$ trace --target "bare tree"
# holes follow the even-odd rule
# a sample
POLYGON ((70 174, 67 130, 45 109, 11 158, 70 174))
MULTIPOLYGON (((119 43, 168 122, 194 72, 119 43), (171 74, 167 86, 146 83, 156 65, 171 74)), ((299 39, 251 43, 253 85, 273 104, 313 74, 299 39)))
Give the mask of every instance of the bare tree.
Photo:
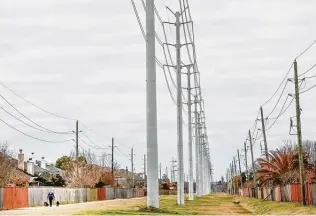
MULTIPOLYGON (((83 152, 81 156, 80 156, 77 161, 73 154, 71 154, 72 160, 66 163, 64 167, 65 169, 65 173, 66 179, 68 186, 73 187, 95 187, 96 183, 102 182, 106 184, 115 184, 111 174, 111 170, 109 168, 110 160, 108 155, 104 154, 99 157, 89 150, 83 152)), ((116 169, 120 166, 115 166, 116 169)))
POLYGON ((28 181, 23 175, 17 168, 17 162, 18 161, 13 158, 14 154, 13 151, 10 150, 8 145, 6 144, 0 144, 0 187, 3 187, 9 184, 14 184, 19 185, 27 182, 28 181))

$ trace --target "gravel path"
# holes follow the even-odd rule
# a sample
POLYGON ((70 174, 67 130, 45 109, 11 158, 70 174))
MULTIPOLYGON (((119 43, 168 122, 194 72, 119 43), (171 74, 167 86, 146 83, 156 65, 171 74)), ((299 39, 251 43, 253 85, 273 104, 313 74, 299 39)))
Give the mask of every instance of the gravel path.
POLYGON ((145 200, 145 198, 137 198, 133 199, 125 199, 107 200, 105 201, 91 202, 74 204, 62 205, 58 207, 55 206, 50 208, 51 207, 38 207, 26 208, 14 210, 4 211, 0 211, 0 215, 72 215, 77 214, 91 210, 101 210, 115 207, 123 205, 125 206, 128 205, 132 205, 130 206, 136 205, 142 201, 143 200, 145 200))

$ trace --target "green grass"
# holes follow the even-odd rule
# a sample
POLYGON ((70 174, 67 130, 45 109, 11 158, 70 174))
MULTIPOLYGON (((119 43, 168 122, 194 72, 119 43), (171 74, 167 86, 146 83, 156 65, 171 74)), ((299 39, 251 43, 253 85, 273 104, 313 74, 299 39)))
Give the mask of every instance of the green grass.
POLYGON ((290 202, 265 201, 252 198, 241 198, 242 200, 242 205, 249 209, 254 213, 252 214, 276 214, 281 215, 302 214, 310 214, 315 215, 316 213, 316 206, 312 206, 310 205, 303 207, 300 203, 290 202))
POLYGON ((286 202, 264 201, 252 198, 234 196, 221 193, 201 197, 197 197, 192 201, 185 200, 185 205, 181 206, 176 204, 176 196, 160 196, 160 208, 149 211, 146 208, 146 200, 140 200, 129 205, 127 205, 128 202, 122 205, 118 205, 114 207, 109 206, 101 211, 100 209, 82 213, 85 215, 224 215, 251 214, 260 215, 265 214, 282 215, 305 214, 316 215, 316 206, 308 206, 304 207, 298 203, 286 202), (233 199, 239 200, 241 204, 233 204, 233 199))
POLYGON ((176 196, 161 196, 160 201, 160 209, 147 210, 144 200, 139 206, 134 206, 126 208, 125 206, 116 207, 120 209, 111 209, 92 211, 85 212, 84 214, 89 215, 158 215, 206 215, 204 214, 210 215, 225 214, 233 212, 239 214, 249 214, 250 212, 239 205, 232 204, 232 196, 222 194, 216 198, 212 195, 209 196, 197 197, 192 201, 185 200, 185 205, 179 206, 176 202, 176 196))

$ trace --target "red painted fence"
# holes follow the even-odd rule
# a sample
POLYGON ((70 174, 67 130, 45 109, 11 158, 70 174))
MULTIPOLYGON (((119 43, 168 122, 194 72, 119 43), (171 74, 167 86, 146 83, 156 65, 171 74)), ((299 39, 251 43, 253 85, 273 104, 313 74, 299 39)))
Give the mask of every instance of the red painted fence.
POLYGON ((12 209, 28 207, 28 189, 26 188, 21 188, 12 187, 8 188, 4 188, 3 191, 3 209, 7 210, 12 209))
POLYGON ((97 188, 97 197, 98 201, 105 200, 106 200, 106 190, 103 186, 102 188, 97 188))
MULTIPOLYGON (((285 202, 302 202, 302 196, 301 185, 299 184, 292 184, 285 186, 281 187, 279 186, 272 189, 272 193, 271 194, 270 189, 266 188, 258 188, 258 197, 256 198, 262 199, 285 202)), ((305 188, 306 190, 305 195, 307 204, 315 205, 316 203, 316 184, 313 184, 307 183, 305 188)), ((243 188, 243 190, 242 195, 248 197, 252 197, 253 193, 253 190, 249 188, 243 188)))

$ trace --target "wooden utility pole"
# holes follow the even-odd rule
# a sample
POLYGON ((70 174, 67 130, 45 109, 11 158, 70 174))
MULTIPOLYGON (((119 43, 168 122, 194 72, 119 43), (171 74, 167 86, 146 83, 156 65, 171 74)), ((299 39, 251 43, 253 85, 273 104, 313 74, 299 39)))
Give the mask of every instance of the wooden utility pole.
POLYGON ((233 194, 234 192, 234 186, 233 182, 234 174, 233 167, 232 163, 230 163, 230 167, 231 179, 231 190, 233 194))
POLYGON ((132 179, 132 183, 133 189, 135 187, 134 176, 134 158, 133 147, 131 150, 131 167, 132 179))
POLYGON ((162 179, 162 170, 161 163, 160 161, 159 168, 159 182, 161 185, 162 179))
POLYGON ((144 185, 146 186, 147 177, 146 170, 146 154, 144 154, 144 178, 145 184, 144 185))
POLYGON ((111 167, 112 177, 114 180, 114 138, 112 138, 112 145, 111 149, 112 153, 111 162, 111 167))
MULTIPOLYGON (((234 174, 236 178, 237 176, 236 162, 236 160, 235 155, 233 158, 233 164, 234 174)), ((237 193, 238 187, 238 180, 237 182, 237 188, 233 188, 235 189, 235 195, 237 193)))
POLYGON ((245 141, 244 143, 244 147, 245 157, 245 161, 246 175, 246 180, 248 180, 248 169, 247 154, 247 145, 245 141))
POLYGON ((302 140, 301 123, 301 117, 300 98, 299 87, 298 74, 297 63, 295 59, 294 64, 294 71, 295 91, 296 110, 297 128, 297 134, 298 144, 299 158, 300 178, 301 187, 302 195, 302 203, 305 207, 306 204, 306 200, 305 181, 305 174, 303 158, 302 140))
POLYGON ((262 130, 264 142, 265 148, 265 152, 266 160, 269 161, 268 151, 267 142, 266 135, 265 124, 263 114, 263 110, 262 105, 260 108, 261 116, 262 130))
POLYGON ((76 132, 75 130, 76 136, 76 159, 78 162, 79 156, 79 145, 78 142, 79 144, 78 138, 79 140, 79 133, 78 126, 79 128, 78 123, 78 119, 76 122, 76 132))
POLYGON ((255 193, 255 197, 257 197, 257 190, 256 175, 255 165, 253 151, 253 146, 251 134, 250 129, 249 131, 249 136, 250 146, 251 154, 252 162, 253 178, 254 189, 255 193))

